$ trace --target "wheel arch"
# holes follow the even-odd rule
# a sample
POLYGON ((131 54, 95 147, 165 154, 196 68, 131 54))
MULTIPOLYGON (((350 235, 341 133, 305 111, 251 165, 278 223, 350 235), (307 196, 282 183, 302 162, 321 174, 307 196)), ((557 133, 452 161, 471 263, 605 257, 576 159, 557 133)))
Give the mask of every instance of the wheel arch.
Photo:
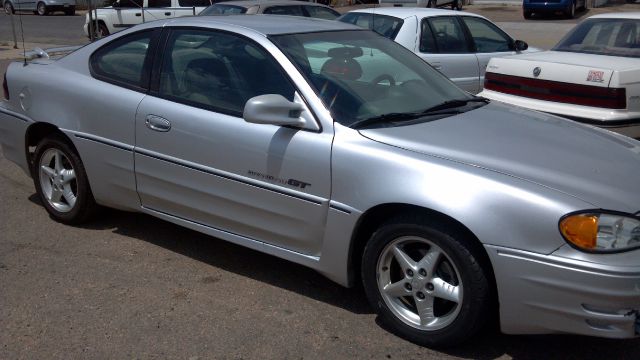
POLYGON ((67 142, 79 157, 79 153, 72 140, 62 131, 56 126, 50 123, 44 122, 36 122, 28 127, 25 133, 25 154, 30 171, 32 170, 33 158, 36 146, 45 138, 54 134, 59 136, 67 142))
POLYGON ((455 218, 441 212, 425 207, 417 205, 402 203, 383 203, 375 206, 365 211, 359 218, 352 235, 348 261, 348 270, 349 282, 352 284, 357 284, 361 282, 361 266, 364 249, 368 241, 375 231, 384 220, 403 214, 417 215, 425 219, 430 223, 442 224, 446 227, 451 228, 453 232, 462 236, 469 241, 475 253, 482 257, 477 261, 480 261, 482 266, 487 272, 494 298, 497 299, 497 288, 495 276, 489 255, 477 236, 466 226, 455 218))

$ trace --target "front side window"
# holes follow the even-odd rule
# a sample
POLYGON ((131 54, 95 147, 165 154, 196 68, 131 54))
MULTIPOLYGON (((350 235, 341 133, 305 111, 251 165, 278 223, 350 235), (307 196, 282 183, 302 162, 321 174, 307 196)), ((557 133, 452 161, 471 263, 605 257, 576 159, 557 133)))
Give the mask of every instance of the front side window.
POLYGON ((240 6, 230 5, 218 4, 210 6, 203 10, 198 16, 221 15, 230 15, 243 14, 247 12, 247 8, 240 6))
POLYGON ((591 19, 583 22, 578 25, 571 31, 556 46, 553 50, 558 51, 575 52, 614 56, 618 56, 640 58, 640 20, 636 19, 591 19))
POLYGON ((348 13, 340 17, 338 20, 344 22, 349 23, 372 30, 384 36, 393 40, 396 36, 404 22, 402 19, 390 16, 384 15, 365 13, 348 13))
POLYGON ((303 16, 305 16, 301 6, 296 5, 294 6, 271 6, 266 8, 263 12, 264 14, 279 15, 303 16))
POLYGON ((470 52, 467 40, 463 29, 457 18, 452 16, 447 16, 445 17, 439 17, 429 18, 428 21, 432 29, 437 47, 440 53, 466 53, 470 52))
POLYGON ((140 88, 147 88, 149 79, 148 72, 148 51, 154 31, 144 31, 125 36, 110 43, 94 52, 90 59, 90 67, 93 75, 99 79, 129 87, 140 88))
POLYGON ((273 58, 258 45, 242 37, 223 32, 184 29, 186 30, 174 30, 169 37, 161 69, 159 92, 161 97, 186 104, 236 116, 241 116, 246 102, 253 97, 266 94, 279 94, 292 101, 294 97, 294 87, 273 58))
POLYGON ((305 4, 304 8, 307 13, 309 17, 322 19, 329 20, 335 20, 340 14, 334 10, 320 6, 306 5, 305 4))
POLYGON ((344 125, 349 126, 368 119, 388 114, 421 112, 452 99, 470 99, 471 97, 434 69, 425 65, 424 61, 411 52, 395 42, 369 31, 354 30, 281 35, 271 36, 272 41, 285 53, 307 79, 332 115, 334 119, 344 125))
POLYGON ((462 18, 470 32, 475 45, 476 51, 479 53, 504 52, 512 50, 512 39, 493 24, 483 19, 469 16, 463 16, 462 18))
POLYGON ((123 8, 142 8, 143 6, 143 0, 119 0, 118 3, 118 7, 123 8))

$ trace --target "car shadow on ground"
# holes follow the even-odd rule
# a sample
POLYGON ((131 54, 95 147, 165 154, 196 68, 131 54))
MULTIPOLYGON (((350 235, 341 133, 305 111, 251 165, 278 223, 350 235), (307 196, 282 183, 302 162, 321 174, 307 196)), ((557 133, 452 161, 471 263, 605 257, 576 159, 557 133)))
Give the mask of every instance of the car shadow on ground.
POLYGON ((566 22, 578 22, 592 15, 590 9, 586 9, 584 10, 577 10, 573 19, 567 19, 563 14, 557 13, 556 14, 552 13, 534 13, 531 18, 524 21, 556 21, 560 20, 560 21, 564 20, 566 22))
MULTIPOLYGON (((110 230, 117 234, 136 239, 155 245, 223 270, 293 292, 346 310, 356 314, 373 314, 361 286, 349 289, 336 284, 313 270, 291 262, 218 239, 144 214, 127 212, 110 209, 102 209, 99 215, 92 221, 80 228, 98 230, 110 230)), ((593 354, 607 353, 608 359, 621 359, 637 360, 640 353, 640 339, 628 340, 616 340, 566 335, 505 335, 499 332, 497 322, 488 324, 483 331, 468 342, 452 348, 437 348, 433 350, 449 355, 462 358, 483 360, 496 359, 506 355, 514 359, 561 359, 565 360, 593 358, 593 354)), ((377 317, 376 324, 389 332, 394 332, 377 317)), ((28 198, 34 203, 42 205, 36 193, 28 198)))

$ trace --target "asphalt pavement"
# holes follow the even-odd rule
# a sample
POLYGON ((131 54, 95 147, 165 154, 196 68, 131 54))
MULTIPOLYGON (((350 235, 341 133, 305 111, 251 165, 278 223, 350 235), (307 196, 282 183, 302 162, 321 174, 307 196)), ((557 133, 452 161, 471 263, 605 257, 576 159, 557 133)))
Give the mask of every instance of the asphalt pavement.
MULTIPOLYGON (((91 224, 78 227, 65 226, 50 219, 36 197, 33 181, 16 166, 5 159, 0 151, 0 345, 0 359, 117 359, 156 358, 195 359, 225 358, 240 359, 331 359, 354 358, 381 359, 639 359, 640 340, 621 341, 561 335, 527 336, 504 336, 491 326, 470 343, 450 349, 435 350, 417 346, 390 333, 372 312, 361 289, 346 289, 304 267, 241 247, 144 215, 105 209, 91 224)), ((22 19, 37 25, 24 29, 30 43, 45 42, 57 45, 72 44, 84 39, 76 27, 81 25, 80 16, 69 18, 53 16, 43 18, 27 15, 22 19)), ((0 44, 7 40, 5 16, 0 14, 0 44)), ((517 24, 515 18, 502 17, 502 22, 517 24)), ((0 60, 0 71, 4 72, 5 61, 0 60)), ((526 35, 526 28, 517 28, 526 35)))

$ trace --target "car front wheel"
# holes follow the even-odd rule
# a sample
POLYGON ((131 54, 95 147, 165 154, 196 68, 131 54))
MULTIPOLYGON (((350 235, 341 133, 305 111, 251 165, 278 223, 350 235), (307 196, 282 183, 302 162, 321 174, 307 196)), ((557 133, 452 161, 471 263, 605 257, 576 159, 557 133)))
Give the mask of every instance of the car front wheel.
POLYGON ((51 136, 41 141, 36 148, 32 170, 34 183, 39 197, 45 208, 52 218, 60 222, 70 224, 76 224, 84 222, 93 214, 97 207, 90 188, 83 163, 75 151, 62 136, 51 136))
POLYGON ((575 1, 574 1, 565 12, 565 15, 567 19, 572 19, 575 17, 576 9, 576 5, 575 1))
POLYGON ((427 4, 427 8, 435 8, 437 5, 437 0, 428 0, 427 4))
POLYGON ((362 277, 365 291, 370 302, 385 323, 397 334, 415 343, 426 346, 449 346, 464 341, 476 333, 484 324, 491 312, 490 287, 487 273, 481 264, 480 250, 465 236, 458 234, 450 234, 436 226, 426 226, 424 222, 407 216, 396 219, 382 226, 375 232, 365 247, 362 264, 362 277))
POLYGON ((454 0, 452 3, 451 8, 452 6, 452 10, 456 10, 458 11, 462 10, 462 1, 464 0, 454 0))
POLYGON ((39 2, 37 5, 36 10, 37 8, 37 14, 41 16, 45 16, 48 14, 48 10, 45 3, 43 2, 39 2))

